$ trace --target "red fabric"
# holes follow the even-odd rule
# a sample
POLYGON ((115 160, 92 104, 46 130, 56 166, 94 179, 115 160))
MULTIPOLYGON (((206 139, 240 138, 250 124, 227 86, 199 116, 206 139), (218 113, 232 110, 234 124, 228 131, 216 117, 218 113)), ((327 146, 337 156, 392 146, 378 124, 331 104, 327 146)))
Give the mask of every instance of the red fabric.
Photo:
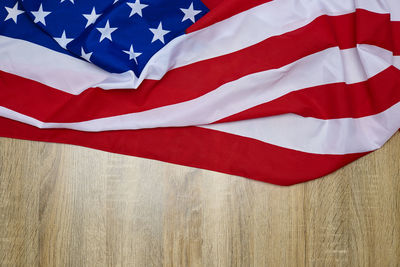
POLYGON ((152 159, 231 174, 280 185, 291 185, 321 177, 367 154, 363 153, 340 155, 322 155, 300 152, 283 148, 247 138, 207 129, 195 127, 175 128, 164 128, 128 131, 111 131, 94 133, 60 129, 43 130, 11 120, 0 118, 0 136, 31 140, 73 144, 111 152, 152 159))
POLYGON ((391 107, 400 101, 400 70, 392 66, 375 76, 364 82, 348 85, 344 83, 329 84, 292 92, 284 96, 263 104, 233 115, 217 122, 225 122, 249 119, 289 113, 293 113, 305 117, 312 117, 321 119, 358 118, 380 113, 391 107))
MULTIPOLYGON (((0 72, 0 105, 33 117, 45 122, 74 122, 137 112, 190 100, 198 97, 215 89, 225 83, 239 78, 245 75, 253 73, 281 67, 310 54, 338 45, 343 49, 354 47, 358 44, 373 44, 392 51, 400 50, 393 46, 392 37, 390 29, 400 28, 400 23, 390 22, 390 16, 383 14, 378 14, 358 9, 356 13, 339 16, 321 16, 308 25, 299 29, 280 36, 270 38, 258 44, 231 54, 203 61, 171 71, 160 81, 145 80, 139 90, 112 90, 108 91, 97 88, 91 88, 77 96, 56 90, 40 83, 22 78, 8 73, 0 72), (359 33, 355 34, 356 27, 359 33), (355 24, 356 19, 360 24, 355 24)), ((332 110, 331 105, 338 105, 335 100, 331 102, 322 94, 326 87, 332 99, 344 102, 338 99, 340 91, 336 93, 328 89, 332 87, 328 85, 315 89, 305 90, 306 98, 301 98, 302 103, 297 103, 300 99, 292 100, 294 95, 303 94, 302 92, 289 95, 283 99, 278 99, 275 103, 290 103, 297 100, 296 106, 292 105, 280 106, 279 113, 295 112, 300 115, 314 114, 317 118, 327 118, 324 114, 330 114, 332 110), (301 106, 297 110, 293 108, 310 103, 309 99, 313 99, 316 104, 321 100, 328 105, 312 105, 303 114, 301 106)), ((363 101, 367 104, 359 106, 362 108, 370 102, 368 98, 368 91, 373 91, 379 99, 380 84, 368 81, 360 85, 364 90, 354 90, 363 94, 358 101, 356 94, 353 98, 358 102, 363 101)), ((382 77, 384 92, 389 92, 393 83, 398 83, 398 80, 386 81, 382 77)), ((393 68, 386 78, 395 78, 400 76, 393 68)), ((255 107, 258 114, 269 114, 263 107, 255 107), (262 108, 264 113, 260 112, 262 108)), ((237 114, 224 121, 241 118, 243 114, 237 114)), ((250 112, 245 112, 247 118, 257 114, 250 112)), ((399 91, 394 88, 393 100, 399 91)), ((392 98, 388 97, 385 102, 392 103, 392 98)), ((343 92, 340 96, 346 96, 347 92, 343 92)), ((353 116, 360 116, 356 114, 347 113, 353 116)), ((336 117, 342 117, 343 112, 336 117)), ((351 102, 346 101, 340 105, 351 102)), ((329 118, 334 118, 332 114, 329 118)))
MULTIPOLYGON (((392 51, 396 55, 400 55, 400 42, 392 39, 400 34, 400 22, 391 22, 389 14, 379 14, 357 9, 355 13, 339 16, 322 16, 300 29, 267 39, 257 44, 230 54, 202 61, 169 71, 161 81, 145 80, 139 90, 115 90, 107 91, 96 88, 91 88, 77 96, 62 92, 33 81, 0 71, 0 105, 45 122, 74 122, 137 112, 190 100, 212 91, 221 85, 252 73, 278 68, 325 49, 337 46, 342 49, 352 48, 359 44, 371 44, 392 51)), ((95 133, 61 129, 44 130, 0 117, 0 136, 24 139, 74 144, 116 153, 142 157, 232 174, 281 185, 289 185, 321 177, 366 154, 360 153, 341 155, 324 155, 301 152, 280 147, 252 139, 208 129, 193 127, 100 132, 95 133)), ((355 118, 379 113, 400 100, 400 74, 398 69, 391 67, 365 82, 349 85, 342 83, 305 88, 224 119, 228 121, 254 118, 286 113, 292 113, 324 119, 347 117, 355 118)), ((187 31, 193 32, 255 6, 270 1, 205 0, 211 11, 187 31)))

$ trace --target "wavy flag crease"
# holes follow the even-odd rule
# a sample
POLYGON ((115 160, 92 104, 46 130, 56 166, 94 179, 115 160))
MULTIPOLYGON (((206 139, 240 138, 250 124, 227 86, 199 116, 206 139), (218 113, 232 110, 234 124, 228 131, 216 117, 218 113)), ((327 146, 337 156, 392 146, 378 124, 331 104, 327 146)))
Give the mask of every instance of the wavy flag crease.
POLYGON ((0 136, 23 139, 74 144, 117 153, 142 157, 216 171, 281 185, 290 185, 321 177, 381 147, 400 127, 400 2, 396 0, 304 0, 244 1, 230 0, 218 1, 180 0, 171 2, 166 0, 87 0, 50 1, 44 0, 4 0, 0 6, 0 136))

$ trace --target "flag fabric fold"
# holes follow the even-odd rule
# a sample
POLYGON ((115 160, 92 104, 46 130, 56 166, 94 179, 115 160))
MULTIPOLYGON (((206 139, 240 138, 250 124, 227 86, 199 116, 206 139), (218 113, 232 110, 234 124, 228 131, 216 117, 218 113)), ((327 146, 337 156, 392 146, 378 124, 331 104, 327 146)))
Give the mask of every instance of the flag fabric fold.
POLYGON ((381 147, 400 127, 400 3, 396 0, 286 0, 241 2, 236 0, 214 1, 163 0, 101 1, 86 1, 6 0, 0 10, 0 135, 5 137, 74 144, 117 153, 142 157, 232 174, 280 185, 289 185, 321 177, 381 147))

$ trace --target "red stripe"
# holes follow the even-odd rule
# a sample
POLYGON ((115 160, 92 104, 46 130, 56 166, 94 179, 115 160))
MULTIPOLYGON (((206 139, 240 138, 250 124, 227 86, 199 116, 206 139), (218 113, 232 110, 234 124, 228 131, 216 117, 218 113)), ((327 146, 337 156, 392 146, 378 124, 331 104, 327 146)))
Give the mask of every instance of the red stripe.
POLYGON ((281 114, 286 113, 292 113, 307 117, 313 117, 322 119, 353 118, 363 117, 379 113, 384 111, 400 101, 400 70, 394 67, 389 68, 365 82, 348 85, 341 83, 331 84, 309 88, 293 92, 274 100, 236 114, 221 120, 219 122, 235 121, 281 114))
POLYGON ((204 0, 202 1, 211 11, 190 27, 187 29, 187 33, 193 32, 211 25, 220 21, 224 20, 242 12, 250 9, 259 5, 272 1, 273 0, 254 0, 250 1, 236 0, 204 0))
POLYGON ((26 79, 0 72, 0 104, 16 111, 36 118, 45 122, 75 122, 136 112, 190 100, 198 97, 212 90, 225 83, 239 78, 247 74, 283 66, 310 54, 338 45, 342 48, 354 47, 356 43, 373 43, 387 49, 398 50, 394 45, 392 33, 394 29, 400 28, 400 24, 389 22, 389 15, 372 13, 358 9, 357 13, 334 17, 323 16, 301 29, 279 36, 270 38, 259 44, 232 54, 200 62, 171 71, 160 81, 152 81, 148 80, 137 90, 113 90, 107 91, 96 88, 89 89, 80 95, 74 96, 26 79), (385 31, 388 27, 391 31, 385 31))
POLYGON ((400 21, 396 21, 398 22, 392 22, 391 33, 393 44, 393 49, 394 55, 400 55, 400 21), (398 38, 395 38, 396 37, 398 38))
POLYGON ((255 140, 221 132, 196 127, 151 129, 131 131, 115 131, 92 133, 59 129, 43 130, 24 124, 6 119, 0 117, 0 136, 31 140, 73 144, 102 150, 117 153, 141 157, 226 173, 280 185, 289 185, 314 179, 325 175, 357 159, 367 153, 341 155, 322 155, 300 152, 272 145, 255 140))

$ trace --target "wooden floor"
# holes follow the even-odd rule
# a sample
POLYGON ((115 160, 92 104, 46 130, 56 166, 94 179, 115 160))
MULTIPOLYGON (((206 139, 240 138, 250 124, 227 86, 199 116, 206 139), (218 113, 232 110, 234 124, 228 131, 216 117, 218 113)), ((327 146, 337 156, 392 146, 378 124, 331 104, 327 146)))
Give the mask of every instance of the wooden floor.
POLYGON ((268 266, 400 266, 400 135, 398 134, 382 149, 325 178, 291 187, 280 187, 222 174, 148 160, 112 154, 75 146, 4 139, 0 139, 0 266, 96 266, 268 266))

